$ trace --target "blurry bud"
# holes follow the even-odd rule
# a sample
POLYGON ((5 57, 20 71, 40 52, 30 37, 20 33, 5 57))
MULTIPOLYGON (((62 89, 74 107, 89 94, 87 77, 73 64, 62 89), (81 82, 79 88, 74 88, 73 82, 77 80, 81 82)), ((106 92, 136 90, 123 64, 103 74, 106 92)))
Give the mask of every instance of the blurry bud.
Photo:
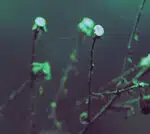
POLYGON ((62 123, 60 121, 56 120, 55 123, 56 128, 60 130, 62 127, 62 123))
POLYGON ((51 101, 53 102, 50 102, 50 107, 55 109, 57 106, 56 102, 55 101, 51 101))
POLYGON ((127 61, 132 64, 132 62, 133 62, 131 57, 129 57, 128 56, 127 61))
POLYGON ((95 22, 91 19, 87 17, 84 17, 81 22, 77 25, 78 30, 83 33, 87 36, 92 36, 93 34, 93 29, 95 25, 95 22))
POLYGON ((80 118, 85 119, 89 118, 88 117, 88 116, 87 112, 83 112, 80 114, 80 118))
POLYGON ((135 32, 134 36, 134 40, 137 41, 139 41, 139 33, 137 32, 135 32))
POLYGON ((71 54, 70 56, 70 60, 73 62, 77 62, 77 53, 75 49, 71 54))
POLYGON ((40 96, 43 96, 44 94, 44 90, 42 86, 40 86, 39 91, 40 96))
POLYGON ((88 113, 86 112, 82 112, 80 115, 80 123, 85 125, 86 124, 90 123, 88 121, 88 113))
POLYGON ((68 93, 68 89, 66 88, 65 87, 64 91, 65 97, 68 93))

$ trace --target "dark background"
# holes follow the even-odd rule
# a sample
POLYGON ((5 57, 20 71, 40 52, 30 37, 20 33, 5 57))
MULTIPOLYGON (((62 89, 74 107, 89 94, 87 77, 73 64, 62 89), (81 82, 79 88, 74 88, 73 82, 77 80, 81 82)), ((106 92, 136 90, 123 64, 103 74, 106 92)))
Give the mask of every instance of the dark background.
MULTIPOLYGON (((50 130, 52 123, 48 119, 48 114, 46 110, 48 106, 48 102, 54 98, 59 87, 60 78, 62 74, 62 69, 67 66, 69 59, 68 57, 75 46, 75 40, 71 39, 61 39, 60 37, 76 36, 77 34, 76 26, 82 17, 86 16, 92 18, 97 24, 101 24, 105 28, 105 33, 102 41, 97 41, 95 49, 95 66, 93 78, 93 89, 96 89, 110 80, 120 74, 124 56, 126 53, 126 48, 136 15, 142 0, 62 0, 16 0, 12 1, 8 0, 1 0, 0 9, 0 43, 1 47, 0 52, 0 74, 1 78, 0 83, 1 88, 0 93, 0 104, 4 103, 7 99, 10 93, 16 90, 29 76, 29 66, 31 55, 32 34, 31 30, 35 17, 40 16, 45 17, 48 21, 48 33, 44 34, 37 47, 37 51, 38 61, 48 60, 51 64, 52 68, 52 80, 44 83, 43 86, 45 90, 45 94, 44 97, 38 99, 38 116, 37 118, 40 129, 50 130)), ((79 59, 76 65, 79 73, 76 77, 72 72, 69 76, 68 87, 69 91, 67 97, 59 102, 59 107, 57 112, 60 119, 65 121, 67 125, 67 130, 72 133, 77 133, 82 127, 79 122, 78 118, 81 111, 86 109, 84 106, 80 108, 76 108, 75 101, 85 95, 87 95, 88 63, 89 52, 92 40, 89 37, 85 42, 85 44, 79 47, 79 59)), ((136 116, 132 117, 128 120, 125 120, 120 114, 116 113, 102 117, 100 121, 92 127, 93 131, 91 134, 95 134, 99 133, 104 134, 149 134, 149 126, 150 116, 144 116, 138 113, 138 110, 136 116)), ((0 134, 26 134, 27 126, 27 110, 29 103, 28 99, 29 91, 25 91, 10 104, 4 111, 4 116, 0 121, 0 134)), ((133 42, 134 63, 137 63, 141 57, 146 56, 150 51, 149 41, 150 29, 149 25, 150 23, 150 1, 147 0, 144 9, 139 26, 140 39, 139 43, 133 42)))

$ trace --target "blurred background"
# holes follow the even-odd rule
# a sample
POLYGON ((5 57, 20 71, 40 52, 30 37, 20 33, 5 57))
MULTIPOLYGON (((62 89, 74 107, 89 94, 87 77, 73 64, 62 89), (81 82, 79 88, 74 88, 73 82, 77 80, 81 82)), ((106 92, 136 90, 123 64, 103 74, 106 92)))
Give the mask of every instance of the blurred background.
MULTIPOLYGON (((48 32, 43 35, 37 46, 37 61, 42 62, 46 60, 50 62, 52 74, 52 80, 42 83, 44 90, 44 95, 37 98, 37 120, 38 128, 46 133, 51 134, 56 133, 55 131, 51 131, 53 125, 52 121, 48 118, 49 110, 48 110, 49 101, 53 100, 55 97, 59 88, 62 72, 68 65, 70 55, 76 45, 76 39, 71 37, 77 37, 78 34, 76 26, 83 17, 90 17, 98 24, 102 25, 105 29, 105 33, 102 40, 97 40, 94 54, 95 58, 95 64, 92 87, 93 89, 97 89, 101 86, 117 76, 120 75, 123 63, 123 60, 127 52, 126 48, 136 15, 142 0, 67 0, 63 1, 59 0, 28 0, 24 1, 16 0, 12 1, 8 0, 1 0, 0 9, 1 9, 0 16, 1 19, 0 24, 0 47, 0 60, 1 64, 0 69, 0 84, 1 88, 0 93, 0 105, 6 102, 10 93, 18 89, 29 77, 32 40, 32 26, 36 17, 41 16, 47 19, 48 23, 48 32), (68 38, 61 38, 63 37, 70 37, 68 38)), ((87 108, 85 105, 81 106, 76 106, 76 101, 80 99, 88 94, 88 79, 89 57, 92 38, 87 38, 84 42, 84 44, 79 44, 78 62, 74 64, 77 69, 77 74, 73 72, 69 73, 67 85, 68 92, 67 95, 60 100, 57 105, 57 116, 60 121, 64 122, 65 125, 63 126, 63 130, 72 134, 77 134, 83 127, 79 121, 79 114, 87 108)), ((95 134, 99 133, 104 134, 149 134, 149 126, 150 116, 141 115, 139 111, 137 110, 136 116, 132 117, 127 120, 126 121, 122 115, 123 114, 115 113, 101 117, 99 121, 95 124, 89 132, 91 134, 95 134)), ((27 118, 28 118, 29 96, 29 90, 25 90, 3 110, 4 116, 0 118, 0 134, 27 134, 28 123, 27 118)), ((140 21, 138 29, 139 33, 139 41, 133 41, 133 57, 134 63, 138 63, 142 56, 146 56, 150 51, 149 39, 150 31, 149 23, 150 25, 150 1, 146 0, 143 12, 140 21)))

